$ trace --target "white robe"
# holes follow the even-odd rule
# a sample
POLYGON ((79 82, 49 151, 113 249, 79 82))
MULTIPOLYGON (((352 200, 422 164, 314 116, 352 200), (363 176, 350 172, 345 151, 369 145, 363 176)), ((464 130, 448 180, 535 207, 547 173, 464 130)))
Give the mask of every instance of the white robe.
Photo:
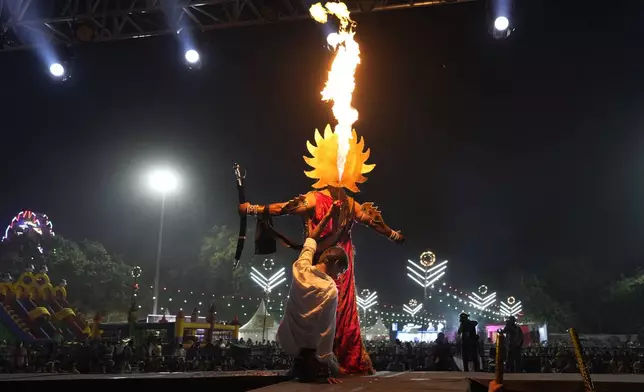
POLYGON ((293 278, 283 319, 280 324, 277 333, 277 339, 284 351, 291 356, 297 356, 301 349, 315 349, 318 361, 328 364, 333 368, 337 366, 337 361, 333 352, 333 346, 335 334, 337 301, 338 293, 336 285, 333 279, 312 265, 312 260, 317 246, 316 241, 311 238, 307 238, 298 259, 293 265, 293 278))

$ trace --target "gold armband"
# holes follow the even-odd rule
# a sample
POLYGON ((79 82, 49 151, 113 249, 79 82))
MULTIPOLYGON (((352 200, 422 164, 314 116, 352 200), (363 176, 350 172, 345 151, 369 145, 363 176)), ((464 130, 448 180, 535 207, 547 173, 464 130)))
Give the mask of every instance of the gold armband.
POLYGON ((247 210, 246 214, 256 216, 264 212, 265 208, 264 206, 254 205, 249 205, 247 209, 247 210))

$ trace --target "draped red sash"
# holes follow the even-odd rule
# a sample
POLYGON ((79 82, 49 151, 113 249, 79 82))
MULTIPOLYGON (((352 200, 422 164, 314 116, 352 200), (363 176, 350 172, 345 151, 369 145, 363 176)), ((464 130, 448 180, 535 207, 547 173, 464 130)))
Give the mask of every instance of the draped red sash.
MULTIPOLYGON (((372 363, 362 341, 356 298, 354 267, 354 251, 351 239, 351 227, 354 223, 352 218, 335 245, 340 246, 346 251, 349 257, 349 263, 347 271, 336 281, 338 288, 338 303, 336 319, 336 328, 334 346, 334 351, 342 369, 349 374, 369 374, 373 373, 372 363)), ((331 197, 319 192, 315 192, 316 202, 315 214, 311 223, 315 228, 331 207, 333 201, 331 197)), ((331 221, 322 233, 322 237, 331 232, 333 222, 331 221)))

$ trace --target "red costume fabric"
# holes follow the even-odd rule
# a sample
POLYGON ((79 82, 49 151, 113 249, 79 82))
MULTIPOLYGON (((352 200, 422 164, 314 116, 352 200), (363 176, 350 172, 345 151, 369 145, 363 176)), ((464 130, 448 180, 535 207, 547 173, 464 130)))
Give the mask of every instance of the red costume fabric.
MULTIPOLYGON (((335 245, 342 247, 347 253, 349 261, 347 270, 336 282, 338 289, 338 301, 334 347, 334 351, 341 367, 349 374, 369 374, 373 373, 372 363, 362 341, 360 327, 356 296, 354 269, 354 252, 350 231, 354 221, 352 216, 346 228, 343 228, 343 232, 335 245)), ((315 192, 316 201, 315 214, 312 218, 312 228, 316 227, 332 206, 333 201, 331 197, 319 192, 315 192)), ((322 237, 330 233, 333 222, 331 221, 322 233, 322 237)))

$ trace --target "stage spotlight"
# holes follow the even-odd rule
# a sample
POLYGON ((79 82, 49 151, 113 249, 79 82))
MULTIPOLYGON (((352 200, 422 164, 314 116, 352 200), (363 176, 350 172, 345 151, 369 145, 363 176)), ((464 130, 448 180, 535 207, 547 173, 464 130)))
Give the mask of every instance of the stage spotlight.
POLYGON ((507 38, 514 32, 517 22, 515 16, 515 4, 514 0, 489 0, 486 7, 486 11, 488 20, 488 28, 491 35, 496 39, 502 40, 507 38))
POLYGON ((509 19, 504 16, 500 16, 495 19, 494 24, 494 28, 499 31, 504 31, 508 29, 509 25, 509 19))
POLYGON ((196 64, 200 61, 200 57, 199 53, 195 50, 194 49, 190 49, 185 52, 184 56, 186 61, 190 64, 196 64))
POLYGON ((197 50, 193 49, 189 49, 184 52, 184 62, 190 70, 197 70, 201 69, 202 65, 202 59, 200 54, 197 50))
POLYGON ((50 64, 49 69, 50 72, 53 77, 58 78, 62 78, 65 76, 66 72, 65 67, 61 64, 57 62, 50 64))

